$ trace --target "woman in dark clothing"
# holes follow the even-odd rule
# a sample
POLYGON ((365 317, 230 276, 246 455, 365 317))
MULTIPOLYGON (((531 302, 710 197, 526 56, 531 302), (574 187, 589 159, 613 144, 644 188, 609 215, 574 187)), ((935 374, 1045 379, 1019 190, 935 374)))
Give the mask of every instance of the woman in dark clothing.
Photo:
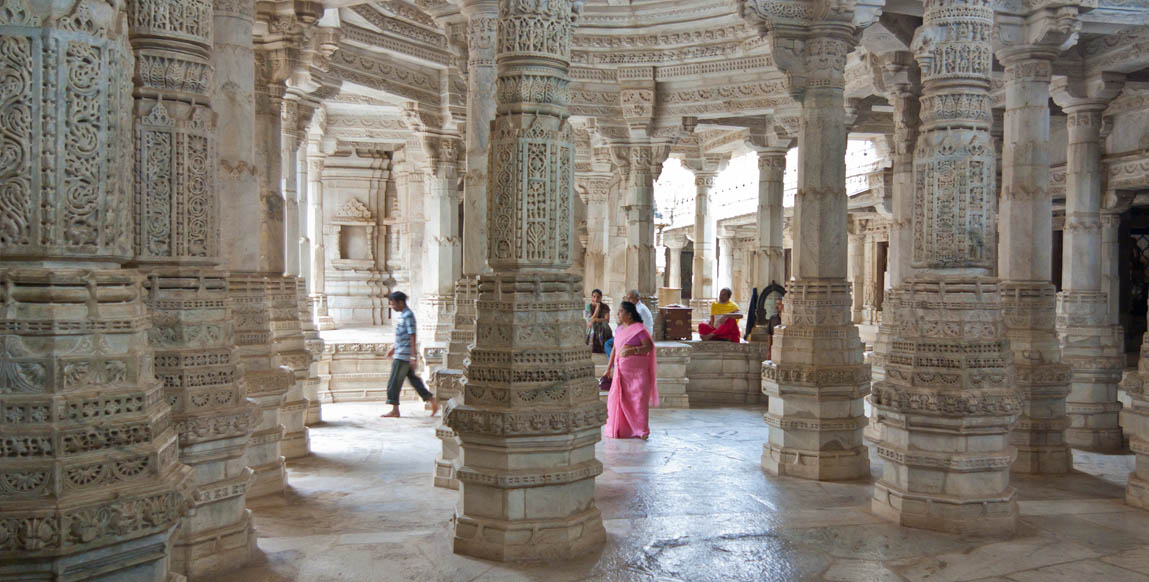
POLYGON ((605 353, 604 343, 613 337, 610 325, 610 307, 602 301, 602 292, 598 289, 594 289, 591 296, 591 303, 587 305, 585 315, 587 323, 586 343, 592 346, 592 353, 605 353))

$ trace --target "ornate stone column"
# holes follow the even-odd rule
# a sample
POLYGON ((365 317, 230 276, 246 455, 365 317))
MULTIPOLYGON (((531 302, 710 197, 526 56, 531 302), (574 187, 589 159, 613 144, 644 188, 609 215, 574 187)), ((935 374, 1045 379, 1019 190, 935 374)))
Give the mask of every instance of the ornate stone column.
MULTIPOLYGON (((1063 432, 1069 423, 1065 411, 1065 397, 1068 393, 1069 367, 1061 362, 1061 352, 1055 328, 1056 292, 1052 282, 1052 197, 1050 193, 1050 153, 1049 86, 1052 60, 1057 56, 1056 47, 1017 45, 1001 49, 997 57, 1005 66, 1006 105, 1004 119, 1003 161, 999 224, 998 275, 1001 279, 1003 316, 1016 370, 1016 386, 1022 400, 1022 414, 1009 439, 1019 452, 1012 468, 1014 472, 1056 474, 1069 472, 1073 462, 1063 432)), ((1067 212, 1067 224, 1073 220, 1067 212)))
POLYGON ((668 287, 673 288, 680 288, 682 279, 682 250, 685 248, 686 240, 680 236, 664 237, 664 244, 669 249, 668 280, 668 287))
POLYGON ((245 500, 252 473, 242 460, 258 416, 256 406, 246 399, 246 386, 240 377, 226 272, 216 268, 220 261, 220 202, 216 182, 216 126, 210 104, 213 7, 210 1, 195 0, 185 3, 141 2, 130 5, 131 38, 136 55, 135 120, 135 147, 134 262, 147 277, 145 285, 153 326, 148 335, 155 352, 155 372, 163 383, 179 434, 180 460, 193 468, 191 512, 181 523, 172 547, 172 569, 185 575, 200 578, 248 562, 255 547, 255 536, 245 500), (178 69, 197 72, 194 81, 173 85, 169 77, 154 72, 178 69))
POLYGON ((629 179, 625 209, 627 220, 627 253, 626 290, 636 289, 653 312, 657 314, 657 285, 656 277, 654 211, 654 183, 660 174, 662 165, 669 153, 669 148, 648 144, 631 144, 626 148, 629 156, 629 179))
POLYGON ((869 367, 863 363, 863 347, 851 318, 850 286, 847 282, 847 207, 845 155, 847 132, 844 87, 845 58, 853 44, 855 28, 848 13, 796 28, 776 27, 770 37, 782 68, 790 74, 792 92, 801 107, 798 137, 798 184, 793 223, 793 280, 788 283, 782 327, 775 331, 772 360, 763 364, 762 391, 769 396, 769 412, 764 416, 769 428, 769 440, 763 447, 762 466, 771 473, 820 480, 860 479, 870 475, 868 455, 861 433, 866 423, 862 398, 869 392, 869 367))
MULTIPOLYGON (((251 497, 283 491, 286 479, 283 456, 279 450, 284 430, 280 420, 280 409, 288 389, 294 382, 291 372, 273 366, 271 359, 272 334, 266 274, 271 270, 266 257, 280 256, 278 272, 282 273, 282 244, 268 232, 267 215, 279 216, 278 231, 282 233, 282 199, 276 190, 266 195, 261 189, 260 174, 256 160, 256 73, 253 47, 254 1, 226 2, 216 1, 214 17, 212 64, 215 75, 215 94, 212 101, 217 117, 219 191, 227 193, 227 212, 221 213, 221 251, 229 268, 228 293, 232 300, 236 342, 248 395, 260 407, 260 417, 245 453, 244 463, 254 471, 254 478, 247 495, 251 497), (260 229, 252 230, 251 217, 260 217, 260 229)), ((261 115, 279 120, 280 110, 261 98, 261 115)), ((276 125, 271 151, 278 154, 279 130, 276 125)))
POLYGON ((1013 455, 1008 432, 1021 413, 1021 401, 1014 387, 1014 371, 1003 320, 999 284, 992 276, 996 252, 995 154, 989 131, 992 120, 989 101, 994 4, 988 0, 937 0, 926 4, 923 26, 917 30, 912 46, 922 73, 921 130, 914 156, 914 188, 912 226, 912 273, 886 299, 886 312, 895 311, 896 324, 884 381, 874 383, 872 400, 885 433, 877 451, 884 463, 881 480, 875 484, 872 508, 875 514, 906 526, 952 532, 997 534, 1014 531, 1017 519, 1016 491, 1008 484, 1013 455))
POLYGON ((423 273, 423 302, 426 313, 420 322, 421 332, 421 343, 425 348, 434 345, 446 348, 454 321, 454 293, 457 282, 461 276, 462 242, 459 236, 459 192, 457 188, 458 157, 460 142, 456 137, 447 135, 429 135, 424 133, 420 138, 427 160, 426 195, 422 201, 426 220, 424 235, 424 255, 419 265, 423 273))
MULTIPOLYGON (((489 272, 486 256, 486 189, 490 124, 495 114, 496 68, 495 64, 498 16, 498 0, 469 0, 463 4, 462 10, 467 20, 467 125, 464 138, 466 148, 463 205, 462 277, 458 280, 454 292, 455 314, 446 356, 445 369, 438 372, 435 384, 436 396, 445 401, 462 393, 461 379, 464 363, 475 336, 476 300, 478 296, 478 274, 489 272)), ((456 489, 455 466, 459 451, 458 439, 452 430, 442 421, 436 428, 436 435, 442 442, 442 449, 435 462, 434 486, 456 489)))
POLYGON ((733 240, 731 236, 719 236, 718 241, 718 259, 720 275, 717 288, 729 288, 733 289, 733 278, 734 270, 733 265, 734 257, 733 240))
POLYGON ((726 162, 725 158, 716 156, 704 156, 697 160, 688 160, 687 164, 695 173, 696 192, 695 207, 692 296, 690 304, 694 311, 694 324, 709 319, 710 306, 716 298, 715 279, 715 263, 714 258, 716 221, 711 208, 711 196, 714 189, 717 175, 725 166, 726 162))
POLYGON ((783 182, 786 166, 787 147, 758 149, 759 189, 757 217, 758 232, 753 287, 761 288, 774 283, 784 284, 784 254, 782 237, 784 210, 783 206, 784 194, 784 186, 783 182))
POLYGON ((1057 326, 1065 359, 1072 366, 1072 377, 1067 402, 1070 423, 1065 435, 1070 446, 1087 450, 1118 451, 1123 448, 1122 431, 1118 421, 1121 405, 1117 399, 1117 390, 1125 364, 1123 331, 1110 316, 1108 290, 1103 287, 1103 247, 1101 217, 1102 197, 1101 138, 1102 114, 1109 102, 1120 90, 1123 84, 1120 76, 1102 75, 1088 79, 1074 80, 1059 77, 1054 87, 1054 97, 1067 115, 1068 142, 1066 189, 1066 220, 1063 249, 1063 290, 1058 297, 1057 326))
POLYGON ((325 238, 323 232, 324 225, 323 174, 326 156, 320 149, 319 145, 313 141, 308 146, 308 178, 309 182, 307 192, 308 219, 308 229, 311 241, 311 258, 312 274, 308 289, 312 315, 319 330, 330 330, 336 328, 328 309, 326 286, 326 273, 327 267, 325 238))
POLYGON ((866 271, 866 228, 863 221, 856 219, 850 221, 847 246, 847 279, 851 287, 851 320, 855 323, 862 323, 864 318, 864 302, 866 271))
MULTIPOLYGON (((0 58, 4 81, 0 96, 0 207, 0 407, 4 410, 0 489, 0 567, 6 580, 115 579, 161 582, 168 579, 172 536, 192 496, 191 470, 179 462, 178 439, 184 431, 175 425, 147 333, 151 326, 138 271, 121 267, 132 258, 133 60, 128 31, 142 35, 149 23, 144 13, 126 14, 123 3, 94 0, 65 1, 23 0, 6 2, 0 13, 0 58)), ((171 7, 187 25, 192 62, 203 75, 211 6, 182 3, 171 7)), ((179 104, 185 134, 168 133, 169 139, 191 138, 193 118, 209 125, 211 116, 179 104)), ((204 156, 182 158, 202 169, 210 162, 204 156)))
POLYGON ((456 508, 454 550, 463 554, 495 560, 563 559, 592 551, 606 540, 600 513, 594 502, 594 479, 603 469, 593 453, 605 415, 583 338, 582 278, 568 273, 573 245, 574 147, 566 100, 571 38, 575 17, 571 1, 530 2, 499 0, 498 110, 492 126, 487 195, 488 261, 495 273, 479 275, 477 336, 465 372, 467 380, 462 404, 448 409, 447 423, 460 437, 463 461, 456 475, 460 485, 460 501, 456 508))
MULTIPOLYGON (((911 259, 913 243, 912 222, 914 195, 914 150, 918 135, 920 105, 919 96, 921 82, 919 68, 909 52, 898 52, 883 63, 882 84, 888 91, 887 98, 894 107, 893 159, 892 176, 892 216, 889 227, 889 243, 887 261, 891 289, 900 287, 912 271, 911 259)), ((890 308, 890 298, 887 294, 871 359, 872 384, 885 380, 885 368, 895 336, 900 332, 896 319, 898 311, 890 308)), ((877 408, 871 406, 871 418, 865 430, 866 438, 876 443, 882 440, 884 432, 878 418, 877 408)))

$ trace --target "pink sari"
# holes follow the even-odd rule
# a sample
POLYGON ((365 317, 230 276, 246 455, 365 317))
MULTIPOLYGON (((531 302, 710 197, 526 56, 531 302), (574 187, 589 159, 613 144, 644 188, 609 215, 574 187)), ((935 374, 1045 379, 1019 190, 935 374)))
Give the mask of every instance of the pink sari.
POLYGON ((653 350, 648 354, 621 357, 621 350, 628 345, 640 345, 643 338, 650 339, 650 335, 642 324, 634 323, 615 331, 615 366, 608 401, 608 418, 606 424, 606 436, 613 438, 639 438, 649 435, 649 405, 658 406, 659 398, 656 379, 656 356, 653 350))

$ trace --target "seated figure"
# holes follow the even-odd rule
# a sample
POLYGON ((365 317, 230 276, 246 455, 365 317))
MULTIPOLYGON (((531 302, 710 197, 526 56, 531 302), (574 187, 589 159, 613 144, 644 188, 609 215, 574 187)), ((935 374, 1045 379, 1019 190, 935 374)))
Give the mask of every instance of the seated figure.
POLYGON ((728 341, 738 343, 741 339, 738 322, 743 316, 738 305, 731 301, 732 291, 728 288, 723 288, 719 294, 719 300, 711 305, 710 323, 700 323, 699 328, 699 333, 702 341, 728 341))

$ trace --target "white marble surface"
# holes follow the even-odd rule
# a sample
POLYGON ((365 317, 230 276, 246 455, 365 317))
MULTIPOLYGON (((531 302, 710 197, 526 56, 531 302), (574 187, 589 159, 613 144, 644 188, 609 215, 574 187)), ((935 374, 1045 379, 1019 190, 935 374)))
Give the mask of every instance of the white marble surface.
POLYGON ((290 489, 284 496, 260 499, 253 506, 263 557, 256 566, 219 578, 216 582, 429 581, 633 581, 780 580, 850 581, 1035 580, 1149 580, 1149 545, 1142 545, 1149 528, 1149 514, 1122 504, 1125 474, 1132 468, 1132 456, 1076 453, 1075 472, 1063 477, 1016 477, 1022 516, 1018 534, 1012 538, 976 538, 907 529, 879 520, 868 509, 870 482, 822 483, 767 475, 759 465, 760 447, 766 432, 760 409, 652 410, 652 438, 648 441, 603 440, 596 452, 606 469, 597 482, 596 504, 602 509, 609 540, 601 552, 571 562, 521 565, 499 564, 451 554, 451 520, 457 493, 431 487, 431 461, 440 445, 433 435, 434 420, 416 405, 404 405, 402 420, 381 420, 382 404, 326 404, 323 424, 312 428, 312 457, 291 464, 290 489))

